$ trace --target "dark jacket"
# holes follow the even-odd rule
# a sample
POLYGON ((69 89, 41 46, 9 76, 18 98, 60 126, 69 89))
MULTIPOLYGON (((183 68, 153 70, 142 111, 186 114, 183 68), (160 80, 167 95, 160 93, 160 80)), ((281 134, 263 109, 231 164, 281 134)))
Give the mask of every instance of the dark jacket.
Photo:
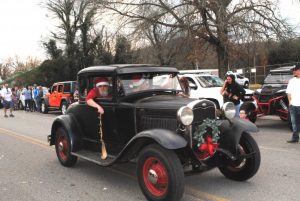
POLYGON ((43 96, 43 90, 39 90, 37 96, 36 94, 36 99, 39 103, 40 102, 43 96))
POLYGON ((244 98, 245 92, 244 88, 237 83, 235 82, 231 83, 233 84, 228 84, 226 88, 226 90, 229 95, 229 96, 223 98, 225 99, 224 102, 226 102, 230 101, 234 103, 236 105, 240 104, 240 100, 242 100, 244 98), (233 96, 237 96, 238 98, 238 100, 232 98, 233 96))

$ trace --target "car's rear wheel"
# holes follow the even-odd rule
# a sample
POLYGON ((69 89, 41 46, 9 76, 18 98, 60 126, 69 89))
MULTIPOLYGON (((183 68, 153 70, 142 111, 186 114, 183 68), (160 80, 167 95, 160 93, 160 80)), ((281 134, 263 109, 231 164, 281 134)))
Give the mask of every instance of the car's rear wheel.
POLYGON ((244 88, 248 89, 249 87, 249 82, 246 81, 244 84, 244 88))
POLYGON ((45 114, 48 113, 48 108, 44 100, 42 100, 41 105, 41 112, 45 114))
POLYGON ((140 153, 137 162, 137 173, 138 181, 142 191, 146 198, 150 201, 178 201, 182 198, 184 190, 184 175, 182 166, 176 154, 171 150, 167 150, 156 144, 152 144, 144 148, 140 153))
POLYGON ((260 156, 260 152, 256 142, 255 141, 250 134, 246 133, 243 133, 241 138, 240 141, 238 149, 238 155, 241 155, 252 154, 246 158, 238 159, 239 160, 233 162, 231 165, 223 167, 219 167, 220 170, 223 175, 228 178, 237 181, 243 181, 249 179, 255 175, 258 170, 260 166, 261 157, 260 156))
POLYGON ((67 133, 64 128, 59 128, 56 130, 55 141, 55 146, 56 152, 58 159, 63 166, 69 167, 74 166, 77 161, 77 157, 72 155, 71 154, 71 145, 69 137, 67 133))
POLYGON ((66 101, 64 101, 61 103, 61 107, 59 108, 61 108, 61 112, 63 115, 66 114, 66 110, 67 112, 68 105, 66 101))

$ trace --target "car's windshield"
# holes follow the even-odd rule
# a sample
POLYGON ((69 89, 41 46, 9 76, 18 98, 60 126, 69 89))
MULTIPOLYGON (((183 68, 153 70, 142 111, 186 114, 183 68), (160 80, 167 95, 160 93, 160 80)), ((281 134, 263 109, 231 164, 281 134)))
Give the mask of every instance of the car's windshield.
POLYGON ((181 90, 181 89, 178 78, 175 73, 136 73, 134 74, 129 74, 121 75, 119 81, 119 85, 120 89, 124 91, 124 95, 126 95, 143 91, 152 91, 159 90, 159 91, 163 90, 168 91, 181 90))
POLYGON ((216 76, 204 75, 200 75, 195 77, 197 78, 197 79, 201 86, 205 88, 216 87, 222 87, 224 82, 222 79, 216 76))
POLYGON ((274 74, 270 74, 265 78, 264 83, 270 83, 287 84, 289 81, 293 76, 292 74, 282 73, 278 73, 274 74))

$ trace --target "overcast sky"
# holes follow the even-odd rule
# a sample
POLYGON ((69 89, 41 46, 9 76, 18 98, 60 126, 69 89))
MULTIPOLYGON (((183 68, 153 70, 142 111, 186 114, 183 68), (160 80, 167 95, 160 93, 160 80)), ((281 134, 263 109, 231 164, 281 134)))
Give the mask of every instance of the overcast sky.
MULTIPOLYGON (((40 5, 43 0, 0 0, 0 63, 9 57, 13 57, 17 55, 24 59, 29 56, 37 57, 43 59, 45 58, 45 51, 41 45, 42 40, 47 42, 50 31, 54 29, 53 19, 47 17, 47 10, 40 5)), ((300 3, 296 0, 280 0, 281 13, 283 17, 288 18, 293 25, 300 24, 300 3)))
POLYGON ((18 55, 22 58, 26 58, 28 56, 44 57, 44 51, 41 46, 41 40, 48 35, 50 29, 49 24, 52 22, 46 16, 46 9, 40 7, 40 0, 0 0, 0 63, 4 59, 10 56, 18 55))

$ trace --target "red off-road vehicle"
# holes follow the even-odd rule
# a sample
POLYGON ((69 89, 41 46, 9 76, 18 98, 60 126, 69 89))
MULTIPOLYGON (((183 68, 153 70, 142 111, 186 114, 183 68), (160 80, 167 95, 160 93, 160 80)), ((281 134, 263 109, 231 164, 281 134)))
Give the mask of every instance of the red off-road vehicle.
POLYGON ((291 124, 289 112, 288 107, 288 100, 287 96, 286 91, 287 86, 290 79, 293 78, 293 66, 285 66, 287 67, 282 67, 271 70, 265 79, 261 89, 259 89, 255 92, 253 97, 257 104, 258 108, 258 116, 271 115, 278 115, 282 121, 287 121, 290 128, 291 128, 291 124))

